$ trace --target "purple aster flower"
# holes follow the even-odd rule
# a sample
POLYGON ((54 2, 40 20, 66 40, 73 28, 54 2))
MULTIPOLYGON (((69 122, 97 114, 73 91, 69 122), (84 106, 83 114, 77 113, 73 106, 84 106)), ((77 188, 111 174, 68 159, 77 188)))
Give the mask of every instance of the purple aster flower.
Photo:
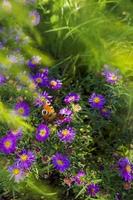
POLYGON ((105 81, 113 85, 117 83, 119 81, 120 77, 118 74, 118 70, 112 71, 111 71, 107 68, 105 68, 102 74, 105 78, 107 80, 105 81))
POLYGON ((67 157, 60 153, 56 153, 52 158, 52 162, 55 168, 61 172, 63 172, 69 168, 70 166, 70 161, 67 157))
POLYGON ((0 74, 0 85, 3 85, 5 83, 6 79, 4 75, 0 74))
POLYGON ((57 134, 60 140, 65 143, 70 142, 70 143, 74 140, 76 132, 75 131, 72 127, 68 127, 66 128, 65 128, 61 130, 59 130, 57 134))
POLYGON ((42 140, 42 142, 46 140, 49 136, 50 135, 50 131, 47 125, 41 124, 37 127, 36 135, 36 139, 41 142, 42 140))
POLYGON ((50 96, 45 90, 43 93, 38 95, 38 96, 35 100, 35 105, 39 106, 39 107, 43 106, 46 102, 50 102, 51 104, 52 100, 52 96, 50 96))
POLYGON ((25 117, 28 116, 29 116, 30 110, 29 105, 24 101, 20 101, 22 102, 18 102, 15 106, 15 109, 17 113, 18 114, 25 117))
POLYGON ((88 195, 92 196, 90 197, 95 197, 96 195, 100 190, 99 186, 96 184, 92 183, 87 186, 87 191, 88 195))
POLYGON ((31 11, 29 15, 31 20, 31 23, 35 26, 39 24, 40 22, 40 14, 35 10, 33 11, 31 11))
POLYGON ((132 171, 133 173, 132 165, 128 158, 121 158, 118 163, 120 174, 121 176, 124 180, 125 181, 129 182, 133 180, 133 176, 132 171))
POLYGON ((74 181, 77 185, 81 185, 85 183, 85 175, 86 175, 84 171, 79 171, 75 177, 74 176, 74 181))
POLYGON ((0 151, 1 151, 6 154, 8 154, 13 153, 16 149, 16 139, 10 135, 8 135, 4 136, 4 137, 0 139, 0 151))
POLYGON ((16 163, 11 166, 9 166, 8 170, 11 174, 11 178, 14 177, 15 181, 15 182, 19 182, 24 178, 25 174, 23 170, 18 164, 19 163, 16 163))
POLYGON ((15 138, 16 139, 20 139, 22 135, 22 133, 21 129, 17 130, 11 130, 7 132, 7 134, 15 138))
POLYGON ((62 85, 62 82, 59 80, 58 80, 53 79, 49 81, 49 87, 54 90, 58 90, 61 89, 62 85))
POLYGON ((58 119, 56 123, 59 125, 63 124, 64 123, 70 123, 72 120, 73 115, 72 111, 68 108, 62 108, 59 112, 58 116, 59 115, 58 119))
POLYGON ((88 100, 89 103, 92 108, 96 108, 99 109, 103 108, 104 105, 106 101, 103 95, 99 94, 93 93, 89 99, 88 100))
POLYGON ((109 119, 111 114, 111 111, 109 109, 102 107, 104 108, 100 109, 100 112, 101 116, 102 116, 107 119, 109 119))
POLYGON ((35 155, 32 153, 34 152, 28 151, 24 149, 19 155, 19 156, 18 160, 17 160, 19 164, 21 167, 21 168, 25 169, 29 169, 32 165, 35 160, 35 155))
POLYGON ((34 75, 33 78, 33 79, 35 83, 36 84, 41 87, 45 87, 43 86, 47 87, 48 85, 48 77, 44 74, 46 73, 38 73, 34 75))
POLYGON ((80 95, 76 93, 70 93, 65 97, 64 101, 66 104, 70 104, 74 102, 75 103, 77 103, 80 99, 80 95))
POLYGON ((40 62, 41 58, 38 56, 34 56, 29 60, 28 61, 27 65, 31 68, 35 68, 40 62))

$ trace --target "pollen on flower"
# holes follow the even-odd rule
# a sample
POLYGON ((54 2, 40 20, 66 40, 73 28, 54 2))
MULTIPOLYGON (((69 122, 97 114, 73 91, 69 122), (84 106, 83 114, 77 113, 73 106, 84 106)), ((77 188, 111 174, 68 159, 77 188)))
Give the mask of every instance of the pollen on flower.
POLYGON ((96 103, 99 103, 100 102, 100 98, 99 97, 95 97, 93 101, 96 103))
POLYGON ((62 131, 62 135, 66 136, 69 135, 69 130, 66 129, 62 131))
POLYGON ((40 78, 38 78, 36 79, 37 83, 41 83, 42 81, 42 79, 40 78))
POLYGON ((125 168, 125 169, 129 174, 131 171, 131 166, 129 165, 128 164, 125 168))
POLYGON ((10 148, 11 146, 11 141, 6 141, 4 144, 6 148, 10 148))
POLYGON ((23 115, 24 113, 24 109, 23 108, 19 108, 18 111, 19 114, 23 115))
POLYGON ((56 86, 57 84, 57 82, 56 81, 52 81, 50 82, 51 86, 56 86))
POLYGON ((14 168, 13 173, 14 175, 18 175, 20 172, 21 171, 17 168, 14 168))
POLYGON ((41 130, 40 132, 40 136, 45 136, 47 132, 45 131, 47 130, 41 130))
POLYGON ((45 103, 46 99, 45 97, 41 97, 40 99, 43 103, 44 101, 45 103))
POLYGON ((117 79, 117 76, 116 75, 112 75, 111 79, 114 81, 118 80, 117 79))
POLYGON ((64 165, 63 161, 61 160, 57 160, 57 163, 62 166, 64 165))
POLYGON ((28 158, 29 157, 25 154, 22 154, 20 157, 22 161, 26 161, 28 158))

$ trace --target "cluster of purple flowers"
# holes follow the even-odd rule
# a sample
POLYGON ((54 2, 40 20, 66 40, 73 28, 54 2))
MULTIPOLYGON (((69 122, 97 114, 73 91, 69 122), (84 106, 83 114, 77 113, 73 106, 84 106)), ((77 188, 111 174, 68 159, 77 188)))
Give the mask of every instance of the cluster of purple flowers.
MULTIPOLYGON (((106 106, 105 108, 106 101, 105 97, 103 95, 99 94, 98 94, 94 92, 94 94, 93 92, 88 100, 89 104, 90 104, 91 108, 96 109, 97 109, 100 111, 101 117, 102 115, 105 119, 109 119, 111 114, 110 108, 109 110, 106 106)), ((107 68, 105 68, 102 74, 105 78, 107 82, 114 85, 115 84, 119 81, 120 77, 118 74, 118 70, 114 71, 112 71, 107 68)))
POLYGON ((26 175, 27 171, 29 171, 32 165, 35 160, 35 156, 32 151, 28 151, 24 149, 25 150, 22 150, 18 156, 18 157, 13 165, 12 165, 8 167, 8 171, 11 173, 11 177, 14 177, 15 181, 18 182, 23 179, 24 179, 24 178, 26 175))
POLYGON ((92 183, 88 184, 86 180, 86 173, 82 170, 80 170, 73 178, 74 183, 80 186, 81 185, 86 185, 87 190, 87 194, 92 197, 95 197, 100 190, 99 185, 97 184, 92 183))
POLYGON ((100 112, 101 116, 102 116, 107 119, 110 117, 111 111, 107 108, 105 106, 106 100, 104 96, 100 94, 92 93, 92 94, 88 100, 89 104, 90 104, 91 108, 96 109, 98 109, 100 112))
MULTIPOLYGON (((11 173, 11 177, 14 177, 16 182, 18 182, 22 179, 23 179, 25 175, 25 171, 30 169, 30 168, 32 164, 35 160, 35 158, 34 154, 30 151, 28 151, 24 149, 18 156, 18 157, 14 164, 8 168, 9 172, 11 173)), ((15 153, 17 145, 17 141, 21 139, 22 135, 22 130, 20 129, 16 130, 9 130, 6 135, 1 138, 0 141, 0 151, 5 154, 10 154, 15 153)))
POLYGON ((54 98, 48 94, 49 93, 45 91, 41 94, 39 94, 35 100, 35 105, 39 107, 43 106, 44 104, 48 102, 51 103, 52 102, 52 98, 54 98))
POLYGON ((104 96, 100 94, 92 93, 92 94, 88 100, 89 104, 90 104, 91 108, 96 109, 98 109, 100 111, 101 117, 102 115, 105 119, 109 119, 111 114, 111 111, 109 109, 105 107, 106 100, 104 96))
MULTIPOLYGON (((36 85, 37 86, 43 88, 48 88, 54 90, 58 90, 62 88, 62 84, 61 80, 55 79, 51 79, 48 75, 48 68, 45 68, 36 73, 32 76, 32 79, 36 85)), ((38 61, 36 57, 35 56, 30 60, 28 61, 28 65, 31 69, 32 68, 36 67, 39 62, 38 61)))
MULTIPOLYGON (((39 92, 42 91, 42 93, 39 93, 37 97, 34 102, 36 106, 41 107, 47 102, 52 103, 52 98, 47 91, 49 89, 54 90, 58 90, 62 88, 62 81, 60 80, 49 77, 49 72, 48 68, 41 69, 40 71, 36 71, 36 68, 40 69, 39 68, 40 63, 41 59, 39 56, 34 56, 28 60, 27 64, 30 69, 33 73, 32 78, 31 78, 36 86, 40 89, 39 92)), ((74 92, 70 92, 65 96, 64 101, 67 107, 60 109, 58 113, 58 117, 56 120, 56 124, 59 126, 64 125, 57 130, 57 135, 60 141, 65 143, 72 143, 76 136, 76 132, 74 128, 69 124, 73 121, 74 112, 70 108, 71 105, 76 105, 80 99, 80 95, 74 92)), ((26 173, 31 169, 32 165, 35 161, 35 156, 33 152, 29 150, 24 149, 16 156, 18 156, 14 164, 8 168, 9 172, 10 172, 12 177, 18 182, 25 177, 26 173)), ((15 152, 17 144, 17 141, 21 138, 22 134, 21 128, 18 130, 10 130, 7 135, 0 139, 0 151, 6 154, 10 154, 15 152)), ((88 100, 91 108, 99 110, 101 115, 106 118, 109 118, 110 114, 110 110, 105 106, 106 102, 105 98, 102 94, 98 94, 93 92, 88 100)), ((78 185, 85 185, 87 189, 87 194, 91 196, 91 197, 95 197, 100 190, 98 184, 92 183, 88 184, 86 181, 86 173, 81 170, 73 177, 73 182, 78 185)), ((69 169, 70 165, 70 159, 65 155, 61 153, 57 152, 52 156, 51 161, 55 169, 62 173, 69 169)), ((120 174, 125 181, 129 182, 133 180, 132 165, 127 158, 119 160, 119 168, 120 174)), ((38 142, 45 142, 49 138, 50 134, 50 129, 47 123, 40 123, 36 129, 36 133, 35 137, 38 142)), ((23 101, 19 101, 15 106, 15 110, 18 115, 25 117, 29 116, 30 112, 30 108, 27 102, 23 101)), ((116 84, 118 82, 119 78, 116 72, 106 71, 103 72, 103 75, 108 83, 112 84, 116 84)), ((38 25, 40 22, 40 15, 36 10, 29 13, 31 21, 34 26, 38 25)), ((4 83, 6 79, 1 73, 0 76, 0 84, 4 83)), ((15 57, 12 56, 12 61, 15 61, 15 57)))

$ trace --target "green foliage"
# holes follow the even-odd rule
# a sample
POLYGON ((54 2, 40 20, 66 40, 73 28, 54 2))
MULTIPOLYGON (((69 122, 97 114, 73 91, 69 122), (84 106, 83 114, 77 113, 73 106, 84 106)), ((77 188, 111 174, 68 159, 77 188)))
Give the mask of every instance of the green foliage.
POLYGON ((71 1, 55 1, 39 1, 39 8, 42 12, 45 17, 45 20, 41 22, 44 23, 43 30, 40 26, 41 33, 47 38, 46 43, 46 47, 48 47, 50 53, 59 60, 57 64, 62 68, 67 68, 70 72, 73 71, 73 64, 79 73, 79 69, 83 74, 85 69, 98 70, 106 63, 119 67, 124 73, 127 72, 129 76, 132 69, 133 62, 132 57, 132 35, 133 31, 132 24, 132 8, 133 6, 131 1, 126 2, 126 4, 124 0, 119 1, 115 0, 111 1, 97 1, 93 0, 85 1, 77 1, 79 0, 71 1))

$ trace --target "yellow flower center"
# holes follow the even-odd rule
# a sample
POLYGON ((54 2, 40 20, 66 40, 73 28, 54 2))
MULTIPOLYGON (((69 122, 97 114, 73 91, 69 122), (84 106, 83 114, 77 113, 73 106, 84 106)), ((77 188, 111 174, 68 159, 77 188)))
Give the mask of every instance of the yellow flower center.
POLYGON ((17 168, 16 167, 13 171, 13 172, 14 175, 18 175, 20 172, 21 171, 17 168))
POLYGON ((18 113, 22 115, 23 113, 24 115, 24 109, 23 108, 19 108, 18 111, 18 113))
POLYGON ((22 161, 26 161, 28 158, 29 157, 25 154, 22 154, 20 157, 22 161))
POLYGON ((42 137, 46 135, 46 130, 41 130, 40 132, 40 136, 42 136, 42 137))
POLYGON ((57 82, 56 81, 52 81, 50 82, 51 86, 56 86, 57 84, 57 82))
POLYGON ((64 165, 62 164, 64 164, 62 160, 57 160, 57 163, 62 166, 64 165))
POLYGON ((44 97, 42 97, 40 98, 41 102, 46 102, 46 98, 44 97))
POLYGON ((42 79, 40 78, 38 78, 36 79, 37 83, 41 83, 42 81, 42 79))
POLYGON ((6 148, 10 148, 12 144, 11 141, 7 140, 4 144, 4 145, 6 148))
POLYGON ((99 97, 95 97, 93 101, 96 103, 99 103, 100 102, 100 98, 99 97))
POLYGON ((69 130, 66 129, 62 131, 62 135, 65 136, 69 135, 69 130))
POLYGON ((125 168, 126 172, 130 173, 131 171, 132 170, 130 165, 127 165, 125 168))
POLYGON ((116 79, 117 81, 117 76, 116 75, 112 75, 111 79, 115 81, 116 79))
POLYGON ((94 192, 95 194, 95 189, 93 188, 91 188, 92 195, 94 192))
POLYGON ((31 18, 32 21, 35 21, 36 19, 36 15, 32 15, 31 18))

